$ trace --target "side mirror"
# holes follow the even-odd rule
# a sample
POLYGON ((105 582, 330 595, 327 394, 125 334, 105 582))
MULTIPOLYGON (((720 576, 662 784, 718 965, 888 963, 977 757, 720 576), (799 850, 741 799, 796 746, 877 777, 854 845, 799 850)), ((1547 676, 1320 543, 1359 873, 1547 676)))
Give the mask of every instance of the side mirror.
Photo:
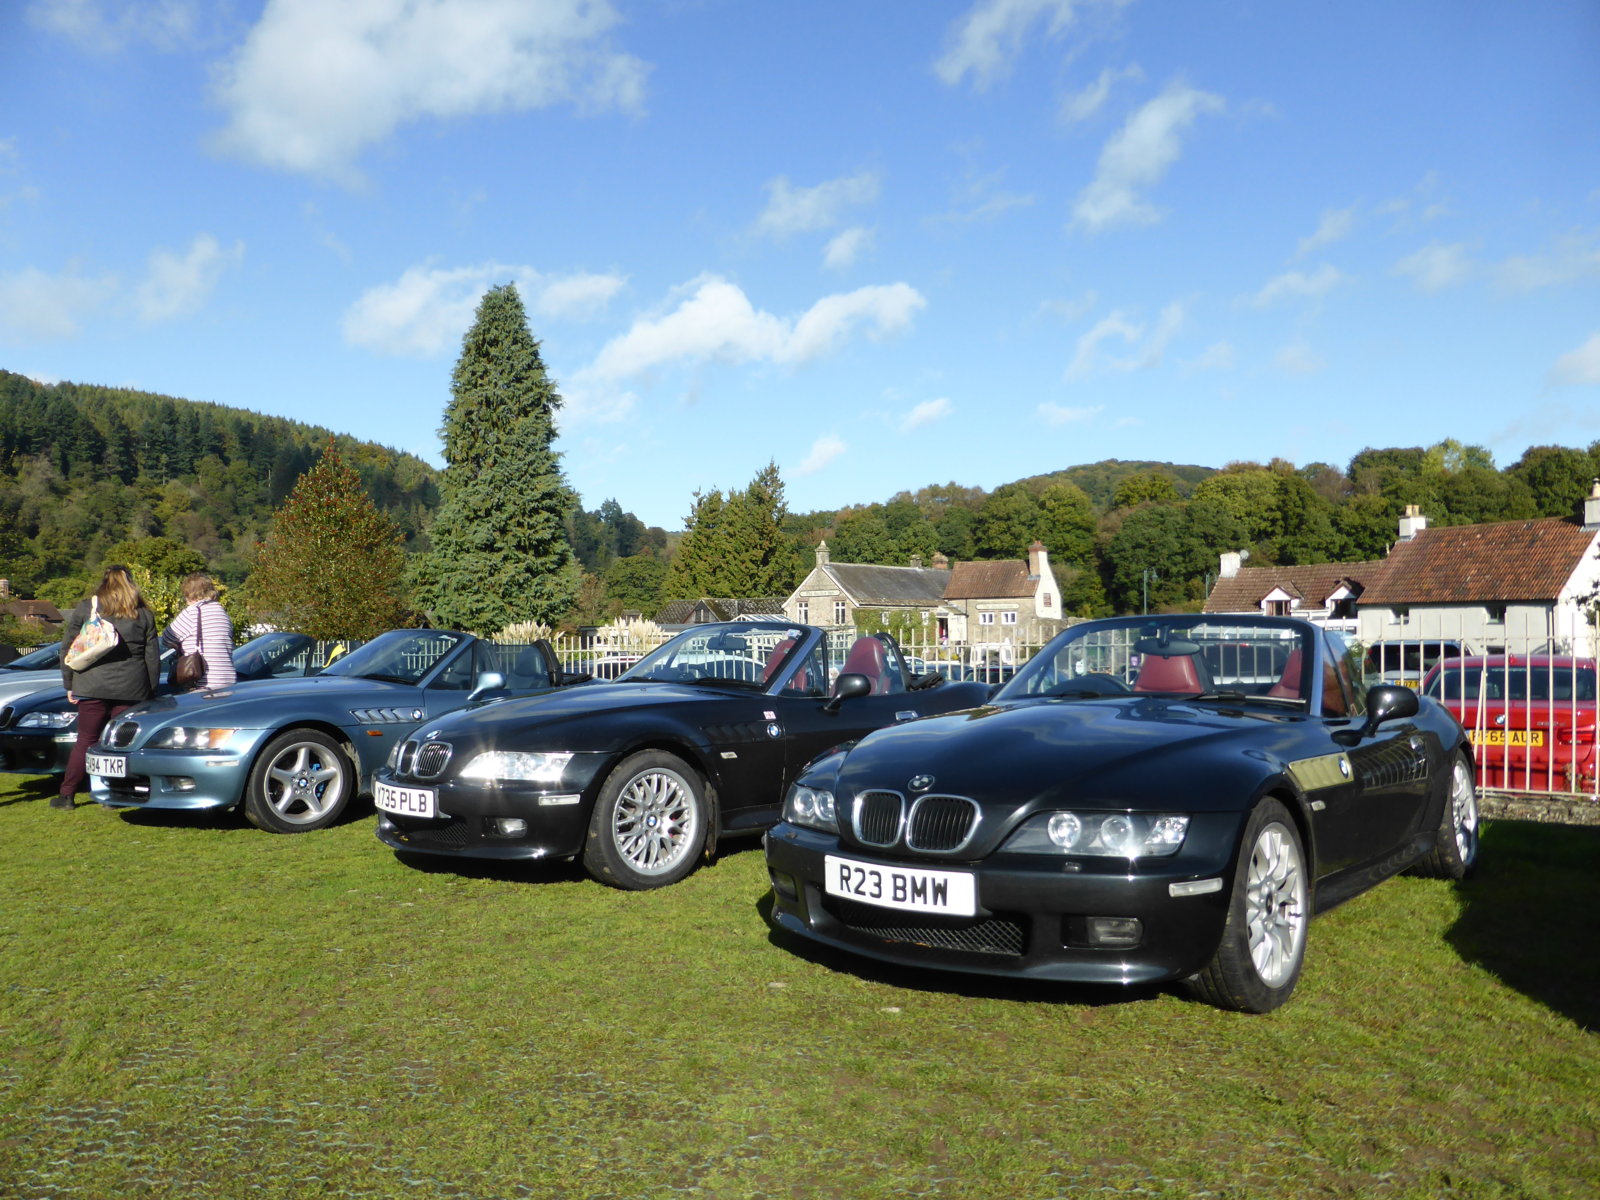
POLYGON ((475 703, 492 699, 499 699, 509 694, 504 675, 496 671, 487 671, 480 674, 475 681, 475 685, 468 698, 469 703, 475 703))
POLYGON ((870 695, 872 691, 872 685, 867 676, 857 673, 847 673, 840 675, 836 683, 835 694, 823 707, 823 711, 831 714, 837 712, 842 702, 848 698, 870 695))
POLYGON ((1420 702, 1417 693, 1410 688, 1392 685, 1378 685, 1369 690, 1366 697, 1367 717, 1362 730, 1362 737, 1372 736, 1380 724, 1386 721, 1414 716, 1420 711, 1420 702))

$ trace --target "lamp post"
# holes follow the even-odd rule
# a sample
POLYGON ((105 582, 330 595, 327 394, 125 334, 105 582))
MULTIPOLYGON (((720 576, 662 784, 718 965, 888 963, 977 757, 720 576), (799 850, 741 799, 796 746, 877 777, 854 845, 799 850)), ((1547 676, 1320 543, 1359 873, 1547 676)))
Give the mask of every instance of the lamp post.
POLYGON ((1159 573, 1152 568, 1146 567, 1142 573, 1142 615, 1148 614, 1148 586, 1151 579, 1159 580, 1159 573))

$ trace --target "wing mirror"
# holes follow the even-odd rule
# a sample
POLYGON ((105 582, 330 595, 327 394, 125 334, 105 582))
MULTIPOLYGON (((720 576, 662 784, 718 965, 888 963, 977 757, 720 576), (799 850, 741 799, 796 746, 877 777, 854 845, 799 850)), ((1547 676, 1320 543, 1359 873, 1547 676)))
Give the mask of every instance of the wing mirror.
POLYGON ((1410 688, 1392 685, 1377 685, 1368 691, 1366 700, 1367 718, 1362 730, 1362 737, 1368 737, 1376 733, 1378 726, 1386 721, 1414 716, 1420 711, 1420 703, 1417 693, 1410 688))
POLYGON ((837 712, 842 702, 848 698, 870 695, 872 691, 872 684, 867 676, 857 673, 847 673, 840 675, 836 683, 834 696, 823 706, 823 711, 831 714, 837 712))
POLYGON ((474 687, 468 697, 469 704, 504 698, 510 694, 503 674, 496 671, 485 671, 477 677, 474 687))

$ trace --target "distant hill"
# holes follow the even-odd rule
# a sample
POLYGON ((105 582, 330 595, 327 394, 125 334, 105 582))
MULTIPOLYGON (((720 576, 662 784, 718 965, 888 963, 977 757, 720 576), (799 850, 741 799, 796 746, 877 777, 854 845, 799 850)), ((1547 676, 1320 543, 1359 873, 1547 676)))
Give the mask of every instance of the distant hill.
POLYGON ((164 535, 203 553, 214 571, 232 583, 244 578, 247 553, 267 528, 273 513, 331 438, 362 477, 376 504, 396 521, 414 549, 419 544, 426 516, 438 503, 435 469, 416 456, 280 417, 135 390, 69 383, 45 385, 18 374, 0 370, 0 574, 26 595, 41 581, 92 570, 108 546, 142 536, 164 535))
POLYGON ((1162 473, 1172 477, 1179 495, 1187 498, 1197 483, 1217 472, 1217 468, 1161 462, 1107 459, 1015 481, 1035 491, 1056 482, 1075 484, 1087 494, 1097 510, 1104 511, 1112 507, 1113 496, 1119 483, 1127 477, 1148 472, 1162 473))

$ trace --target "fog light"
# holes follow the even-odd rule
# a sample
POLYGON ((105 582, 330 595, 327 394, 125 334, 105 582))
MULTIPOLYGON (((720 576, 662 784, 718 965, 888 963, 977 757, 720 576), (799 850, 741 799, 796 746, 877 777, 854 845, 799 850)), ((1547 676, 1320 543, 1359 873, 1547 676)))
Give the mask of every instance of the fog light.
POLYGON ((793 901, 798 900, 798 891, 796 883, 792 876, 783 872, 771 870, 769 874, 775 891, 784 898, 793 901))
POLYGON ((1134 918, 1092 916, 1087 918, 1086 927, 1088 942, 1094 946, 1123 948, 1137 946, 1142 939, 1142 922, 1134 918))
POLYGON ((196 784, 192 777, 165 777, 165 782, 169 790, 179 792, 187 792, 195 790, 196 784))
POLYGON ((492 818, 490 824, 493 832, 499 836, 506 837, 520 837, 525 835, 527 831, 527 820, 520 818, 492 818))

